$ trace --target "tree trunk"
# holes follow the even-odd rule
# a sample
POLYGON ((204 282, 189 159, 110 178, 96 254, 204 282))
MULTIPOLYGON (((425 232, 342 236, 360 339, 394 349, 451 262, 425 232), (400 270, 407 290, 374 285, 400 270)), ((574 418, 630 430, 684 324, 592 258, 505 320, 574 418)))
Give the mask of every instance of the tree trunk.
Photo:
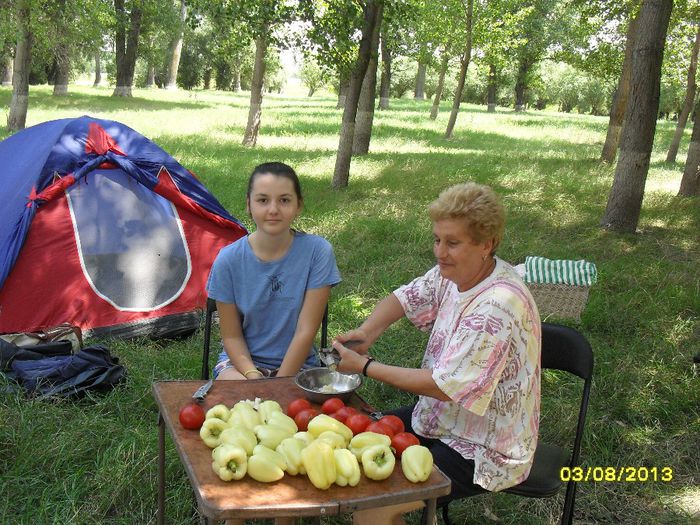
POLYGON ((364 77, 358 102, 358 111, 356 117, 356 125, 353 139, 352 154, 357 155, 368 154, 373 124, 379 56, 379 43, 380 31, 383 15, 383 9, 380 5, 378 9, 377 19, 372 33, 370 57, 364 77))
POLYGON ((616 90, 613 98, 606 138, 601 155, 601 160, 609 163, 613 163, 616 157, 619 139, 621 131, 630 88, 630 84, 632 53, 637 32, 637 17, 631 19, 628 26, 626 34, 626 43, 625 52, 622 69, 616 90))
POLYGON ((234 70, 232 86, 232 91, 238 93, 241 89, 241 59, 239 55, 234 61, 234 70))
POLYGON ((28 0, 21 0, 18 7, 17 16, 18 37, 13 68, 13 90, 9 114, 7 120, 8 131, 17 131, 25 128, 27 112, 28 111, 29 77, 31 66, 31 51, 33 36, 30 23, 30 4, 28 0))
POLYGON ((695 97, 697 86, 695 80, 697 68, 698 54, 700 47, 700 25, 699 25, 691 55, 691 59, 687 79, 687 85, 684 103, 680 114, 674 135, 666 158, 666 162, 675 162, 680 143, 682 138, 689 114, 692 108, 695 97))
POLYGON ((497 84, 497 70, 495 64, 490 64, 489 69, 488 77, 487 100, 487 112, 495 112, 496 108, 497 84))
POLYGON ((338 99, 336 109, 341 109, 345 107, 346 99, 350 84, 350 78, 348 75, 347 77, 343 76, 340 79, 338 99))
POLYGON ((527 78, 531 65, 527 59, 522 59, 519 65, 517 75, 515 86, 515 103, 514 108, 516 112, 520 112, 525 111, 525 94, 527 87, 527 78))
POLYGON ((131 97, 138 43, 143 14, 141 8, 134 5, 131 12, 128 36, 124 21, 126 17, 124 6, 124 0, 114 0, 115 8, 117 19, 116 39, 115 43, 116 49, 116 86, 112 96, 116 96, 131 97))
POLYGON ((472 46, 473 7, 473 0, 468 0, 467 11, 467 40, 464 53, 461 59, 461 67, 457 86, 454 98, 451 112, 444 138, 450 139, 452 136, 458 113, 464 88, 468 68, 471 56, 472 46))
POLYGON ((8 52, 7 56, 4 59, 2 79, 2 86, 8 86, 12 85, 13 73, 14 63, 14 59, 10 53, 8 52))
POLYGON ((427 64, 418 62, 418 66, 415 83, 414 100, 425 100, 425 90, 426 76, 427 64))
POLYGON ((55 96, 66 96, 68 93, 68 86, 70 74, 70 59, 68 45, 66 44, 57 45, 56 54, 56 73, 53 94, 55 96))
POLYGON ((430 113, 430 117, 432 120, 436 120, 439 110, 440 102, 442 97, 442 93, 444 88, 444 80, 448 66, 449 58, 446 48, 443 53, 439 74, 438 82, 433 102, 430 113))
POLYGON ((95 52, 94 56, 95 62, 95 77, 93 87, 98 87, 101 82, 102 77, 101 70, 101 55, 99 47, 95 52))
POLYGON ((684 170, 678 195, 681 196, 700 196, 700 97, 695 105, 695 119, 684 170))
POLYGON ((210 68, 206 68, 203 75, 204 88, 205 90, 209 90, 210 89, 212 74, 212 69, 210 68))
POLYGON ((147 71, 145 87, 148 89, 151 89, 155 87, 155 66, 153 62, 153 58, 149 58, 147 66, 147 71))
POLYGON ((635 232, 638 224, 644 193, 644 187, 648 171, 655 130, 659 104, 661 67, 663 56, 665 39, 673 4, 672 0, 644 0, 638 18, 639 29, 632 54, 630 89, 620 141, 620 153, 605 212, 601 222, 602 227, 614 231, 631 233, 635 232))
POLYGON ((246 146, 256 146, 261 119, 261 110, 263 95, 263 86, 265 70, 265 56, 268 43, 266 37, 261 36, 255 39, 256 48, 254 68, 251 86, 250 104, 248 120, 242 144, 246 146))
POLYGON ((364 16, 362 35, 358 53, 358 57, 352 70, 344 108, 338 149, 332 182, 332 187, 336 189, 347 187, 348 183, 356 116, 362 83, 370 60, 372 39, 375 26, 381 17, 383 6, 383 0, 366 0, 363 10, 364 16))
POLYGON ((382 36, 381 41, 381 48, 382 68, 380 86, 380 100, 378 109, 383 110, 389 109, 390 90, 391 78, 391 54, 386 43, 386 39, 382 36))
POLYGON ((183 43, 187 9, 185 0, 180 0, 180 16, 179 25, 176 30, 171 46, 170 60, 168 68, 166 83, 165 88, 171 90, 177 90, 177 76, 183 43))
POLYGON ((56 35, 53 42, 55 71, 53 81, 54 86, 53 91, 53 96, 65 96, 68 92, 68 85, 70 74, 70 43, 66 36, 66 27, 67 21, 64 16, 66 4, 66 0, 56 0, 55 10, 49 17, 50 23, 55 27, 56 35))

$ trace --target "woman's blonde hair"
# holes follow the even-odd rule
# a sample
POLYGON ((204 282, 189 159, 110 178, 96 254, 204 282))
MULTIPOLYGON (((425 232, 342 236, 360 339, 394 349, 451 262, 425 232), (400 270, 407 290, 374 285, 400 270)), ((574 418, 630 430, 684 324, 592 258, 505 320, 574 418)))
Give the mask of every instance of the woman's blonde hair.
POLYGON ((503 237, 505 224, 505 211, 498 195, 488 186, 470 182, 454 185, 441 192, 438 198, 430 204, 428 211, 432 222, 448 219, 461 220, 473 241, 480 244, 492 239, 494 244, 491 253, 494 254, 503 237))

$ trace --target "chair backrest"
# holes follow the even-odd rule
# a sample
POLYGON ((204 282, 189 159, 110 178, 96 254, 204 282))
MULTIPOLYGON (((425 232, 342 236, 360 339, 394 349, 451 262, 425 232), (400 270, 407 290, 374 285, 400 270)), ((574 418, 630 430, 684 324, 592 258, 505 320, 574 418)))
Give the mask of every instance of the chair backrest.
POLYGON ((585 380, 592 376, 593 366, 593 353, 590 345, 584 336, 575 329, 565 326, 548 323, 542 323, 542 345, 541 364, 543 368, 562 370, 572 373, 585 380))
POLYGON ((566 371, 584 379, 584 384, 570 466, 578 465, 581 444, 589 400, 594 361, 592 349, 589 343, 581 333, 570 327, 548 323, 542 323, 542 342, 541 365, 543 369, 553 369, 566 371))
MULTIPOLYGON (((202 371, 201 376, 203 380, 209 380, 209 361, 211 338, 211 329, 213 320, 213 316, 217 309, 216 301, 208 297, 207 302, 205 316, 204 341, 202 371)), ((328 333, 328 305, 326 305, 321 326, 321 342, 320 340, 321 349, 327 347, 328 333)))

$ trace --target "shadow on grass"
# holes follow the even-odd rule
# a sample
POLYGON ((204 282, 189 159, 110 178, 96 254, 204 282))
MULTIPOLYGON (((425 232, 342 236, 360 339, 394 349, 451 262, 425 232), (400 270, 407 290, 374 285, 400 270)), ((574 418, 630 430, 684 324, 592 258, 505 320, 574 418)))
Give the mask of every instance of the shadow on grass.
POLYGON ((193 102, 187 102, 161 101, 137 96, 129 97, 118 97, 94 95, 89 95, 81 93, 69 92, 67 96, 49 98, 38 94, 32 95, 30 91, 30 107, 48 109, 61 108, 65 109, 91 107, 90 111, 107 111, 135 109, 142 111, 153 111, 179 109, 201 109, 207 107, 214 107, 217 105, 201 101, 193 102))

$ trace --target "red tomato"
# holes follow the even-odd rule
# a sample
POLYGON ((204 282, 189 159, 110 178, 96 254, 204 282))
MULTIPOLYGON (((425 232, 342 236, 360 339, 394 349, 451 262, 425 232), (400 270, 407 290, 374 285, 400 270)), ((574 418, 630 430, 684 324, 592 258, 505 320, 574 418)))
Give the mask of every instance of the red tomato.
POLYGON ((333 417, 344 423, 345 423, 349 416, 357 413, 357 410, 355 408, 348 406, 344 406, 337 411, 332 414, 332 418, 333 417))
POLYGON ((408 447, 412 445, 419 445, 420 443, 419 439, 413 434, 408 432, 400 432, 393 436, 391 442, 391 446, 395 449, 396 457, 401 457, 404 450, 408 447))
POLYGON ((303 398, 297 398, 289 403, 287 407, 287 415, 293 419, 301 410, 312 408, 311 403, 307 399, 303 398))
POLYGON ((402 420, 398 416, 394 415, 385 415, 379 419, 379 423, 380 422, 390 427, 396 434, 404 432, 405 428, 402 420))
POLYGON ((318 415, 319 415, 319 411, 313 408, 307 408, 309 409, 304 409, 297 413, 294 420, 298 427, 299 431, 307 431, 309 421, 318 415))
POLYGON ((322 405, 321 410, 323 413, 328 415, 332 414, 336 412, 345 406, 345 404, 340 398, 335 397, 327 399, 322 405))
POLYGON ((373 432, 386 435, 392 438, 395 433, 392 428, 385 424, 380 421, 373 421, 366 427, 365 431, 369 432, 373 432))
POLYGON ((340 414, 340 411, 338 411, 334 413, 329 415, 331 417, 342 423, 343 423, 346 421, 342 418, 342 414, 340 414))
POLYGON ((372 423, 372 419, 368 416, 364 414, 357 413, 349 415, 345 422, 346 426, 348 426, 354 435, 364 432, 368 425, 372 423))
POLYGON ((182 427, 186 429, 195 430, 200 429, 205 419, 205 413, 202 407, 198 404, 194 402, 191 402, 182 407, 179 413, 179 420, 182 427))

